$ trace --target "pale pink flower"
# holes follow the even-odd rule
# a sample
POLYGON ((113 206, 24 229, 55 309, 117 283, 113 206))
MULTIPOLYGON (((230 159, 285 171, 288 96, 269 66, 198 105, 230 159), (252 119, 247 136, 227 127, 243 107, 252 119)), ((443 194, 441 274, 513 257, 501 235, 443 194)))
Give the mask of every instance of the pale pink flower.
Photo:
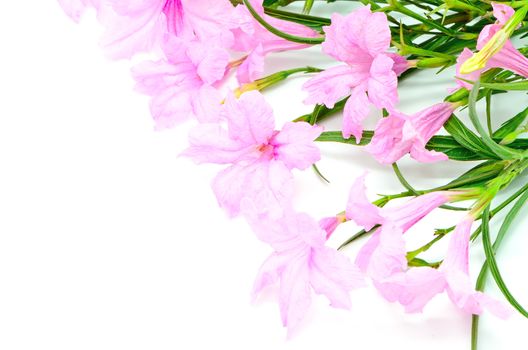
MULTIPOLYGON (((456 72, 458 76, 471 81, 475 81, 479 79, 481 73, 492 68, 502 68, 508 70, 525 77, 528 77, 528 59, 515 48, 510 40, 507 40, 502 49, 488 60, 484 68, 475 71, 468 74, 464 74, 460 73, 460 69, 463 63, 473 55, 472 51, 466 47, 457 59, 456 72)), ((497 3, 492 3, 493 13, 497 21, 495 24, 486 25, 479 35, 477 43, 477 49, 481 50, 497 31, 499 31, 514 13, 514 9, 505 4, 497 3)), ((472 89, 472 84, 457 79, 457 86, 472 89)))
POLYGON ((66 13, 69 16, 76 22, 78 22, 83 14, 87 8, 92 7, 97 8, 100 1, 98 0, 58 0, 60 5, 66 13))
POLYGON ((474 220, 471 216, 467 216, 456 226, 449 243, 445 259, 439 268, 424 267, 412 268, 408 271, 395 274, 378 284, 378 288, 386 299, 392 302, 397 301, 405 307, 406 312, 421 312, 424 306, 436 295, 445 291, 453 303, 464 312, 471 314, 480 314, 486 309, 499 317, 504 318, 510 315, 511 309, 502 303, 473 288, 469 275, 469 257, 468 252, 471 227, 474 220))
POLYGON ((325 246, 326 233, 311 216, 302 213, 286 212, 282 218, 274 221, 248 218, 259 238, 273 247, 275 252, 268 257, 259 270, 253 289, 254 297, 266 287, 279 282, 279 305, 283 325, 292 331, 304 317, 311 303, 312 290, 327 297, 332 307, 349 309, 351 305, 349 293, 352 289, 364 287, 364 280, 358 268, 343 255, 334 249, 325 246))
MULTIPOLYGON (((244 5, 238 5, 233 12, 232 23, 231 25, 234 38, 233 50, 246 53, 247 57, 240 66, 237 71, 237 76, 239 83, 247 83, 262 77, 264 69, 264 59, 267 54, 275 52, 300 49, 308 47, 310 45, 295 43, 281 38, 270 32, 257 22, 244 5)), ((264 13, 264 9, 260 0, 251 0, 252 6, 264 20, 276 28, 289 34, 304 37, 315 37, 319 36, 317 32, 310 28, 303 25, 282 20, 269 16, 264 13)))
POLYGON ((303 122, 287 122, 280 131, 276 131, 272 109, 266 102, 261 94, 255 90, 244 94, 237 100, 231 94, 227 97, 222 112, 225 122, 199 124, 190 132, 190 147, 183 153, 199 163, 231 164, 217 175, 213 183, 213 189, 220 205, 231 215, 237 215, 245 197, 254 200, 260 210, 264 212, 271 211, 280 216, 284 204, 289 203, 293 191, 291 169, 305 169, 320 159, 320 153, 314 141, 322 132, 322 128, 303 122))
POLYGON ((156 61, 146 61, 135 66, 132 71, 133 76, 137 83, 137 90, 152 97, 150 104, 150 110, 158 128, 169 128, 193 115, 194 108, 202 110, 206 108, 204 104, 210 103, 211 107, 220 105, 216 97, 211 97, 212 92, 209 87, 220 82, 224 77, 229 60, 229 54, 223 49, 197 41, 187 40, 172 36, 164 43, 164 50, 167 58, 156 61), (205 91, 200 92, 203 88, 207 88, 205 91))
POLYGON ((147 0, 143 1, 121 0, 102 0, 105 6, 99 7, 99 20, 107 28, 102 40, 102 44, 111 58, 128 58, 138 52, 150 51, 161 45, 166 35, 169 34, 181 37, 196 37, 200 40, 226 48, 232 45, 234 39, 229 27, 234 8, 229 1, 189 0, 147 0))
POLYGON ((410 116, 404 114, 396 110, 391 111, 388 117, 380 119, 375 129, 374 135, 370 143, 366 146, 366 150, 376 158, 380 163, 387 164, 394 163, 406 154, 410 152, 411 157, 421 162, 434 162, 449 159, 444 153, 425 149, 425 145, 430 140, 449 118, 458 105, 451 103, 445 102, 436 104, 410 116))
POLYGON ((363 128, 362 123, 368 114, 372 103, 378 108, 386 108, 391 111, 398 101, 397 86, 397 76, 407 68, 406 62, 403 57, 387 52, 390 46, 391 35, 386 15, 380 12, 373 13, 368 5, 355 10, 346 16, 333 13, 331 26, 323 27, 327 37, 322 45, 325 53, 346 64, 325 70, 304 84, 303 89, 307 91, 309 95, 304 102, 308 104, 324 104, 331 109, 338 100, 350 95, 344 107, 342 132, 345 139, 354 134, 357 142, 361 140, 363 128))
POLYGON ((330 238, 330 237, 334 232, 337 228, 346 218, 337 216, 333 216, 331 217, 326 217, 320 220, 319 219, 319 224, 320 228, 324 230, 326 233, 326 239, 330 238))
POLYGON ((347 218, 354 221, 368 231, 376 226, 380 225, 359 252, 356 258, 356 263, 362 271, 368 275, 375 281, 379 281, 396 273, 403 271, 407 268, 406 249, 403 234, 431 211, 451 200, 449 192, 434 192, 415 197, 400 205, 393 207, 377 207, 368 200, 364 183, 365 175, 357 178, 351 189, 346 211, 347 218))

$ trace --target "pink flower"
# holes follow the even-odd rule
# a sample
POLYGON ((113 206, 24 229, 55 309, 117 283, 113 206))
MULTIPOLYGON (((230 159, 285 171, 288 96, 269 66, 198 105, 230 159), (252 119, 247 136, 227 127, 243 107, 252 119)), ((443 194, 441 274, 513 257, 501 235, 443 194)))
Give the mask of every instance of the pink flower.
POLYGON ((391 35, 386 15, 380 12, 372 13, 368 4, 345 16, 333 14, 331 26, 323 27, 327 37, 323 45, 323 52, 346 64, 325 70, 304 84, 303 89, 307 91, 309 95, 304 102, 308 104, 324 104, 331 109, 337 101, 350 94, 350 97, 344 108, 342 134, 346 139, 353 135, 358 143, 361 139, 363 129, 362 122, 368 114, 372 103, 379 108, 385 108, 392 110, 398 101, 397 86, 397 76, 407 68, 403 57, 386 52, 390 46, 391 35))
MULTIPOLYGON (((264 59, 267 54, 275 52, 300 49, 308 47, 310 45, 295 43, 281 38, 273 34, 263 27, 255 20, 246 7, 242 5, 237 5, 233 13, 232 24, 232 31, 235 38, 232 50, 248 53, 247 57, 238 69, 237 74, 239 83, 247 83, 262 77, 264 69, 264 59)), ((310 28, 303 25, 282 20, 266 15, 261 1, 257 0, 251 0, 252 6, 268 23, 282 31, 293 35, 305 37, 317 37, 318 33, 310 28)))
POLYGON ((266 287, 279 282, 279 305, 283 325, 292 330, 296 327, 306 314, 311 302, 312 289, 318 294, 324 294, 328 299, 333 307, 349 309, 351 305, 349 293, 352 289, 364 286, 363 278, 357 267, 337 251, 325 246, 326 232, 320 228, 316 221, 308 215, 300 213, 288 212, 281 218, 274 221, 249 219, 260 239, 273 247, 275 251, 263 264, 258 273, 253 290, 254 297, 266 287))
POLYGON ((229 54, 223 49, 197 41, 185 40, 172 35, 163 46, 166 53, 166 58, 158 61, 146 61, 134 67, 132 71, 133 76, 137 83, 137 90, 152 97, 150 105, 151 112, 158 128, 168 128, 188 118, 194 112, 193 108, 203 110, 206 103, 212 106, 220 104, 214 97, 203 97, 212 94, 210 86, 217 84, 224 77, 229 59, 229 54), (207 89, 201 92, 202 88, 207 89))
POLYGON ((367 274, 375 281, 380 281, 394 274, 405 270, 407 266, 405 243, 403 239, 403 234, 431 211, 450 200, 450 194, 446 192, 433 192, 416 197, 396 207, 377 207, 367 199, 364 181, 365 174, 356 180, 351 189, 346 211, 347 218, 354 221, 368 231, 376 226, 380 225, 359 252, 356 259, 356 263, 363 272, 367 274))
POLYGON ((200 40, 206 41, 226 48, 232 45, 233 37, 229 29, 233 8, 229 1, 187 0, 148 0, 142 1, 120 0, 104 0, 105 5, 99 9, 99 19, 106 28, 106 32, 102 39, 102 44, 111 58, 128 58, 138 52, 150 51, 160 45, 167 34, 183 37, 195 36, 200 40))
POLYGON ((289 122, 284 125, 281 131, 275 131, 274 120, 272 110, 258 91, 244 93, 238 101, 231 95, 227 98, 222 111, 222 117, 226 122, 203 123, 195 127, 190 134, 190 147, 183 153, 199 163, 231 164, 217 175, 213 183, 213 189, 221 206, 232 216, 237 215, 245 199, 253 200, 261 212, 270 212, 276 217, 281 215, 283 206, 290 201, 293 191, 291 169, 305 169, 320 159, 320 153, 313 140, 321 134, 323 128, 302 122, 298 123, 289 122))
MULTIPOLYGON (((475 81, 479 79, 481 73, 492 68, 502 68, 523 76, 528 78, 528 59, 514 47, 510 40, 507 40, 502 49, 488 60, 484 68, 472 72, 468 74, 463 74, 460 72, 462 64, 468 60, 473 54, 468 48, 464 48, 457 60, 456 70, 457 76, 461 77, 467 80, 475 81)), ((482 30, 478 38, 477 45, 477 49, 481 50, 492 37, 495 33, 499 31, 514 13, 514 9, 507 5, 499 3, 492 3, 493 9, 493 13, 497 20, 495 24, 486 25, 482 30)), ((473 88, 471 84, 457 79, 457 85, 469 89, 473 88)))
POLYGON ((452 302, 463 311, 470 314, 481 314, 483 309, 487 309, 498 317, 505 318, 510 315, 511 309, 502 303, 474 289, 469 277, 469 261, 468 252, 471 227, 474 219, 468 216, 459 223, 452 234, 445 259, 438 269, 427 267, 414 268, 394 275, 381 282, 379 288, 386 299, 390 301, 397 301, 405 307, 406 312, 420 312, 427 303, 437 294, 446 291, 452 302))
POLYGON ((426 143, 430 140, 449 118, 457 107, 456 104, 444 102, 432 106, 413 115, 408 116, 395 110, 391 111, 389 116, 380 120, 376 127, 374 135, 370 143, 366 146, 366 150, 374 156, 380 163, 387 164, 394 163, 406 154, 410 152, 411 157, 421 162, 433 162, 449 159, 446 155, 440 152, 430 151, 425 148, 426 143))
POLYGON ((97 8, 99 4, 100 0, 58 0, 60 5, 69 17, 70 16, 75 22, 79 22, 80 19, 85 10, 89 7, 93 7, 97 8))
POLYGON ((330 237, 334 232, 340 224, 346 221, 346 219, 345 215, 340 214, 340 215, 330 217, 326 217, 320 220, 319 223, 320 228, 323 229, 326 233, 326 239, 329 239, 330 237))

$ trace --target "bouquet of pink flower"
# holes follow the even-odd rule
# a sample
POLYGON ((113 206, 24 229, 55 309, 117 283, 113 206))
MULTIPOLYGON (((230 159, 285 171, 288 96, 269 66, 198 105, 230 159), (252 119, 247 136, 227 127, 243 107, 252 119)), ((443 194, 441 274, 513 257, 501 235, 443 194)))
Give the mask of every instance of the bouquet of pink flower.
POLYGON ((211 163, 223 166, 211 185, 219 205, 232 217, 244 217, 259 240, 270 245, 273 251, 258 273, 253 290, 255 297, 267 286, 278 285, 278 302, 283 325, 292 331, 307 313, 313 292, 324 295, 335 308, 351 308, 350 292, 371 282, 385 300, 401 304, 408 313, 420 312, 434 296, 445 292, 456 307, 472 316, 472 348, 476 350, 479 315, 486 311, 504 319, 516 310, 528 318, 528 312, 511 293, 501 275, 495 256, 514 219, 528 199, 528 184, 521 184, 501 203, 497 198, 528 166, 528 140, 518 137, 528 130, 528 106, 516 106, 509 119, 494 131, 490 106, 495 94, 528 90, 528 49, 515 47, 511 40, 526 34, 527 1, 489 2, 474 0, 431 0, 420 2, 409 0, 356 1, 347 13, 335 13, 329 18, 313 15, 314 0, 304 0, 302 14, 294 0, 143 0, 58 0, 66 11, 76 22, 87 8, 93 8, 105 30, 100 44, 111 58, 120 59, 147 53, 154 58, 137 64, 131 69, 139 91, 151 97, 150 108, 157 129, 173 127, 185 120, 194 120, 184 155, 199 163, 211 163), (368 199, 364 173, 351 182, 350 195, 341 212, 319 220, 296 210, 294 170, 309 169, 326 181, 316 166, 321 157, 318 142, 331 142, 363 147, 378 162, 392 167, 405 191, 368 199), (398 83, 421 70, 439 69, 439 73, 455 64, 457 68, 449 95, 438 97, 438 102, 410 116, 399 111, 398 83), (272 110, 261 91, 299 73, 312 75, 302 86, 304 103, 313 106, 313 112, 277 126, 272 110), (476 161, 475 167, 442 186, 417 190, 406 179, 396 163, 408 154, 417 162, 476 161), (303 66, 263 76, 266 58, 276 52, 305 49, 316 45, 336 63, 327 69, 303 66), (409 252, 403 235, 436 208, 466 212, 457 225, 435 230, 431 242, 409 252), (363 228, 335 249, 325 244, 339 225, 350 220, 363 228), (481 240, 486 259, 476 280, 469 275, 469 246, 474 240, 481 240), (449 241, 443 259, 430 262, 423 254, 445 237, 449 241), (489 274, 505 297, 501 301, 482 292, 489 274), (504 209, 508 209, 493 242, 489 221, 504 209), (366 239, 352 262, 340 249, 359 242, 361 237, 366 239), (342 115, 341 130, 324 131, 325 121, 336 114, 342 115), (379 114, 374 130, 365 130, 365 120, 374 108, 379 114), (467 109, 468 123, 455 115, 467 109), (478 103, 486 105, 485 116, 477 110, 478 103), (236 78, 237 89, 228 88, 232 77, 236 78))

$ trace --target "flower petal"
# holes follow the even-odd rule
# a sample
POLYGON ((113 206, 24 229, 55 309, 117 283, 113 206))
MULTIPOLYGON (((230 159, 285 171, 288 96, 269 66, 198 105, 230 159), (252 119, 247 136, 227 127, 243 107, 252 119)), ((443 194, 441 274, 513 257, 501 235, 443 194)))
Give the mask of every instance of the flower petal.
POLYGON ((277 218, 282 216, 284 209, 291 200, 293 193, 293 179, 289 170, 280 162, 275 161, 267 162, 262 162, 256 161, 247 165, 242 165, 236 164, 225 169, 216 176, 213 182, 212 186, 220 206, 225 209, 230 216, 235 216, 239 214, 241 209, 248 210, 259 210, 253 215, 258 215, 264 213, 271 218, 277 218))
POLYGON ((367 174, 364 174, 357 178, 350 189, 348 201, 346 209, 346 215, 347 219, 355 221, 358 225, 363 226, 366 231, 371 230, 375 225, 383 223, 385 219, 380 215, 380 208, 371 203, 368 199, 366 193, 365 178, 367 174))
POLYGON ((249 83, 254 81, 259 78, 261 78, 264 72, 264 64, 265 54, 263 50, 262 45, 258 45, 254 50, 252 50, 242 64, 238 67, 237 72, 237 77, 239 84, 249 83))
POLYGON ((257 91, 243 93, 237 101, 231 93, 227 98, 225 102, 225 114, 228 124, 229 136, 233 139, 242 141, 249 145, 258 145, 267 144, 274 131, 274 122, 273 111, 271 107, 265 100, 262 94, 257 91))
POLYGON ((404 273, 396 274, 385 280, 377 284, 377 287, 380 292, 387 300, 392 302, 396 301, 405 307, 405 311, 409 313, 421 312, 425 305, 436 295, 444 291, 446 286, 446 282, 443 274, 436 269, 428 267, 412 268, 404 273))
POLYGON ((345 104, 343 114, 342 136, 347 139, 352 135, 355 137, 357 143, 359 143, 362 137, 363 127, 362 123, 370 111, 370 102, 364 87, 360 85, 354 88, 351 95, 345 104))
POLYGON ((347 64, 327 69, 309 80, 303 85, 302 89, 308 92, 308 96, 304 101, 305 104, 324 104, 329 108, 333 108, 336 102, 348 95, 353 87, 357 85, 367 77, 368 77, 368 71, 359 71, 350 67, 347 64))
POLYGON ((279 133, 275 135, 271 142, 275 149, 275 159, 282 161, 289 169, 297 168, 302 170, 307 168, 319 160, 320 160, 320 151, 314 141, 322 132, 323 128, 319 126, 311 125, 305 122, 287 122, 279 133))
POLYGON ((370 77, 368 81, 368 96, 370 101, 378 108, 385 108, 392 110, 398 101, 397 84, 397 76, 393 69, 394 61, 386 55, 380 54, 373 61, 370 70, 370 77))
POLYGON ((304 317, 311 303, 311 291, 309 283, 309 274, 306 253, 301 253, 298 257, 291 259, 281 275, 281 280, 279 296, 279 305, 283 325, 287 327, 289 331, 295 329, 304 317))
POLYGON ((329 300, 333 307, 349 309, 351 305, 349 291, 353 289, 365 286, 364 278, 358 268, 347 258, 342 254, 335 250, 327 247, 323 247, 314 251, 310 267, 310 282, 315 292, 319 294, 324 294, 329 300))
POLYGON ((360 269, 375 281, 380 281, 406 269, 407 265, 405 243, 403 239, 403 231, 395 226, 390 225, 384 225, 373 234, 359 252, 356 259, 356 263, 360 269))

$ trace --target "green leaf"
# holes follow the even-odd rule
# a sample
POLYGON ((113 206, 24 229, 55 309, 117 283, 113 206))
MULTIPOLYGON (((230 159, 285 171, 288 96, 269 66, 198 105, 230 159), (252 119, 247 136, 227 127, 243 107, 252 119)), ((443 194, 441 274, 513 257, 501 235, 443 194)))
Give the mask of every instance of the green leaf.
POLYGON ((267 15, 283 20, 296 23, 302 24, 317 30, 321 31, 323 26, 328 26, 331 22, 329 18, 319 17, 314 16, 310 15, 295 13, 291 12, 268 7, 264 7, 264 11, 267 15))
POLYGON ((479 93, 480 86, 480 82, 476 81, 470 93, 468 101, 468 110, 470 119, 474 126, 481 137, 482 142, 495 154, 502 159, 517 159, 522 158, 522 154, 517 151, 501 145, 497 144, 485 130, 480 122, 478 115, 476 111, 476 103, 479 93))
POLYGON ((445 130, 452 135, 455 140, 461 145, 467 149, 472 151, 483 159, 499 159, 499 157, 492 152, 483 142, 479 137, 468 128, 453 114, 450 118, 444 125, 445 130))
POLYGON ((490 160, 485 162, 481 163, 464 173, 456 179, 448 183, 445 187, 445 189, 459 187, 474 187, 475 185, 479 185, 485 182, 498 176, 506 166, 506 162, 494 160, 490 160))
MULTIPOLYGON (((482 217, 482 238, 486 260, 490 270, 491 274, 500 290, 511 305, 524 316, 528 318, 528 311, 526 311, 510 292, 505 283, 499 270, 495 257, 494 251, 491 243, 489 229, 489 206, 487 206, 484 211, 482 217)), ((514 213, 507 224, 507 229, 511 223, 516 214, 522 207, 528 197, 524 195, 518 200, 510 211, 514 211, 514 213)))
POLYGON ((494 138, 502 139, 511 133, 516 131, 520 126, 524 122, 528 115, 528 106, 525 109, 507 121, 502 124, 500 128, 496 130, 493 134, 494 138))
POLYGON ((373 135, 373 131, 365 130, 362 137, 361 141, 357 144, 355 138, 351 138, 347 139, 343 138, 341 131, 330 131, 324 132, 314 141, 325 142, 333 142, 349 144, 359 146, 363 146, 368 144, 371 140, 373 135))
POLYGON ((375 225, 372 229, 368 231, 364 230, 359 231, 348 239, 337 248, 337 250, 340 250, 344 248, 356 240, 364 236, 372 233, 376 231, 380 226, 381 225, 375 225))
MULTIPOLYGON (((452 136, 436 135, 426 145, 427 149, 445 153, 450 159, 460 161, 469 161, 490 159, 490 157, 486 155, 481 155, 461 146, 452 136)), ((370 142, 373 135, 373 131, 365 130, 360 142, 356 143, 355 138, 344 139, 341 131, 330 131, 324 132, 315 140, 321 142, 335 142, 348 144, 358 146, 362 146, 366 145, 370 142)), ((295 119, 298 120, 309 121, 311 114, 295 119)), ((321 120, 322 112, 320 112, 317 120, 321 120)), ((492 158, 497 156, 491 154, 492 158)), ((528 148, 528 141, 526 145, 528 148)))
MULTIPOLYGON (((513 221, 528 198, 528 192, 525 185, 525 188, 522 196, 508 213, 505 218, 500 228, 495 241, 492 246, 493 253, 496 253, 501 244, 513 221)), ((488 261, 485 261, 480 270, 477 280, 475 290, 483 292, 488 275, 489 268, 488 261)), ((471 340, 471 350, 477 350, 478 340, 479 315, 472 315, 471 340)))
MULTIPOLYGON (((333 108, 329 108, 323 105, 319 108, 317 120, 319 121, 324 119, 337 113, 343 110, 345 104, 348 99, 348 97, 339 101, 335 104, 333 108)), ((295 119, 294 121, 304 121, 309 122, 311 117, 312 117, 313 111, 312 113, 306 114, 295 119)))
POLYGON ((523 81, 504 83, 482 83, 480 84, 482 87, 494 90, 509 91, 523 91, 528 90, 528 80, 523 80, 523 81))
POLYGON ((314 164, 313 163, 312 168, 314 171, 324 182, 329 183, 331 182, 320 172, 320 171, 316 164, 314 164))

